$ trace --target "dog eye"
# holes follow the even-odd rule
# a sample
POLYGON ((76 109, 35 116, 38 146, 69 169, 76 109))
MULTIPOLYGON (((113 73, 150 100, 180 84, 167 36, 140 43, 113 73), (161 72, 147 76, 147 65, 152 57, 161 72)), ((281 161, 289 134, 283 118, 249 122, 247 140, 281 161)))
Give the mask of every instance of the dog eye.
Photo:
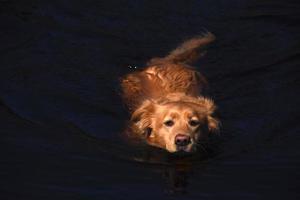
POLYGON ((196 126, 200 124, 200 122, 196 120, 193 120, 189 121, 189 124, 192 126, 196 126))
POLYGON ((165 125, 170 127, 174 125, 174 122, 172 120, 168 120, 164 122, 165 125))

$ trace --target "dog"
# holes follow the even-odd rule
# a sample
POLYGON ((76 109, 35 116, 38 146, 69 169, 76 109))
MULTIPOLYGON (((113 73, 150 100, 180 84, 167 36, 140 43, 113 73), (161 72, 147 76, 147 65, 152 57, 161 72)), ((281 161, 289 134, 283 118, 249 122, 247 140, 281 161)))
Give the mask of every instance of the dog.
POLYGON ((207 83, 204 77, 190 65, 205 53, 205 51, 201 51, 204 47, 215 40, 215 36, 209 32, 184 42, 178 47, 166 56, 161 58, 154 58, 149 61, 144 69, 125 75, 121 80, 122 96, 126 105, 128 106, 131 116, 128 135, 132 138, 138 139, 144 141, 150 145, 164 149, 170 152, 196 152, 200 140, 200 142, 206 139, 211 132, 216 132, 219 128, 219 120, 214 117, 216 106, 214 101, 200 94, 207 83))

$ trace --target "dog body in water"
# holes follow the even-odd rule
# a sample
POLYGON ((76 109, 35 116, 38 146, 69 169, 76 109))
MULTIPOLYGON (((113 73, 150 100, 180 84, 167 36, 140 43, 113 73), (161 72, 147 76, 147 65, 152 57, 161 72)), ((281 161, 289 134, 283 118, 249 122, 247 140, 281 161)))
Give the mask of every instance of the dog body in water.
POLYGON ((123 94, 123 98, 131 113, 130 128, 128 135, 132 138, 144 140, 150 145, 165 149, 170 152, 191 152, 196 151, 199 141, 205 140, 210 132, 218 130, 219 124, 218 120, 213 117, 216 107, 212 100, 201 95, 201 92, 206 84, 206 80, 202 75, 189 65, 202 55, 201 48, 215 40, 214 34, 209 33, 188 40, 172 51, 166 57, 160 58, 153 58, 147 63, 147 67, 142 70, 131 73, 122 78, 121 83, 123 94))

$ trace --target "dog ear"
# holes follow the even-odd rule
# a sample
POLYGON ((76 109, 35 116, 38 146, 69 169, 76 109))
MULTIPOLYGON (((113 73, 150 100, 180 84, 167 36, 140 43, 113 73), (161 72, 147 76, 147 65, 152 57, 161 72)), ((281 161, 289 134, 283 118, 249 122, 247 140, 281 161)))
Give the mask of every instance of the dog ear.
POLYGON ((139 135, 148 136, 151 134, 152 124, 152 118, 153 114, 155 111, 155 103, 150 100, 147 100, 143 102, 143 103, 138 109, 134 111, 131 117, 131 121, 132 121, 135 127, 135 130, 139 135))
POLYGON ((199 112, 204 114, 206 116, 207 124, 207 125, 209 132, 218 132, 219 130, 220 123, 218 119, 214 117, 213 116, 215 112, 216 108, 216 106, 212 100, 207 98, 202 97, 198 97, 197 102, 199 106, 199 112))
POLYGON ((199 58, 205 54, 205 51, 201 51, 201 49, 209 44, 215 40, 215 36, 212 33, 208 32, 207 33, 203 33, 203 34, 188 40, 183 43, 174 50, 169 53, 166 57, 162 58, 155 58, 151 59, 148 63, 148 65, 152 65, 157 64, 168 62, 177 63, 183 63, 190 64, 194 62, 199 58))
POLYGON ((220 124, 219 120, 215 118, 210 115, 207 117, 208 127, 209 132, 218 132, 219 130, 220 124))

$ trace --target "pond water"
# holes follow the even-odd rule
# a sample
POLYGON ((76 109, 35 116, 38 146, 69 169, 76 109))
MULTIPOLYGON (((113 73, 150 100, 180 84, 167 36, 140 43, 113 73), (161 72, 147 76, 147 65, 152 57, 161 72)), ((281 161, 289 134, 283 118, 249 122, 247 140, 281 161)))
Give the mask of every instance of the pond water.
POLYGON ((0 4, 0 131, 1 135, 0 194, 1 199, 191 199, 299 199, 299 158, 300 154, 299 135, 299 92, 300 36, 299 32, 300 4, 296 1, 269 0, 167 1, 114 1, 70 1, 64 0, 42 1, 30 0, 25 2, 2 0, 0 4), (209 146, 197 154, 183 157, 169 154, 161 150, 145 146, 135 147, 127 144, 121 137, 129 117, 120 97, 119 78, 123 75, 143 67, 149 58, 164 55, 186 39, 209 29, 218 38, 208 49, 206 56, 194 65, 208 79, 210 88, 209 93, 218 106, 218 114, 222 123, 220 135, 213 138, 209 146))

